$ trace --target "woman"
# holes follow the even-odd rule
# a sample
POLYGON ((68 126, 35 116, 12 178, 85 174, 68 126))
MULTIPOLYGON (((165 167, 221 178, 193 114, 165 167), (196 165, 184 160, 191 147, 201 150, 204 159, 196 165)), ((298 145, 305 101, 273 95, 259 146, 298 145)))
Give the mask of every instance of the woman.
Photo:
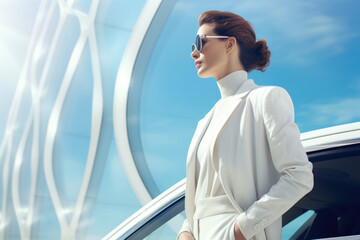
POLYGON ((200 120, 190 145, 187 160, 187 181, 185 199, 186 219, 178 235, 178 240, 194 239, 198 240, 249 239, 265 239, 276 240, 281 239, 281 216, 308 192, 313 188, 312 165, 309 161, 301 143, 299 130, 294 121, 294 112, 291 98, 283 88, 274 86, 258 86, 251 79, 247 79, 247 73, 255 69, 263 72, 269 64, 270 52, 264 39, 257 41, 255 34, 249 23, 241 17, 231 12, 207 11, 200 15, 197 39, 190 57, 194 58, 199 77, 215 77, 222 97, 204 118, 200 120))

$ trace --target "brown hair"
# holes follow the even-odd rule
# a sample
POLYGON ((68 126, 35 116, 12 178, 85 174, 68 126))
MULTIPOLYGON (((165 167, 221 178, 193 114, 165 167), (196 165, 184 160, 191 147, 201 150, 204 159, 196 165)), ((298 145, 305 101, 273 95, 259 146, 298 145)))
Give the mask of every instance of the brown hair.
POLYGON ((261 70, 259 71, 264 72, 266 67, 270 64, 270 57, 271 53, 267 45, 266 41, 263 39, 256 41, 256 36, 254 31, 252 28, 250 23, 240 16, 235 14, 231 12, 225 11, 210 10, 202 13, 199 18, 199 26, 208 23, 215 23, 214 32, 219 35, 231 36, 235 37, 240 48, 240 54, 239 58, 245 69, 245 71, 250 72, 254 69, 261 70))

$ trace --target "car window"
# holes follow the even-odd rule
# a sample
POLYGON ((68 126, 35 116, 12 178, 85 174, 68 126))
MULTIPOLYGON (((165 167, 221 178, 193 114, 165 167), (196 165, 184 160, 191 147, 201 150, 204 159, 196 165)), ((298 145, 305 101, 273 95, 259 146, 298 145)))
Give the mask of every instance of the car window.
POLYGON ((292 239, 299 239, 300 236, 303 235, 310 226, 316 215, 316 214, 313 210, 309 210, 304 213, 287 224, 282 228, 282 238, 283 240, 292 239))

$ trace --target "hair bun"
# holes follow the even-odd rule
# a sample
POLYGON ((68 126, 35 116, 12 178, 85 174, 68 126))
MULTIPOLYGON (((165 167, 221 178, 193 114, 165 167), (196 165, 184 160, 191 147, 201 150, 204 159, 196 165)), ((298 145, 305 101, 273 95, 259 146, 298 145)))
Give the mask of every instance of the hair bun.
POLYGON ((255 44, 255 51, 258 56, 258 60, 257 64, 256 69, 262 71, 260 72, 264 72, 266 67, 270 64, 270 57, 271 53, 268 49, 268 47, 265 39, 259 39, 255 44))

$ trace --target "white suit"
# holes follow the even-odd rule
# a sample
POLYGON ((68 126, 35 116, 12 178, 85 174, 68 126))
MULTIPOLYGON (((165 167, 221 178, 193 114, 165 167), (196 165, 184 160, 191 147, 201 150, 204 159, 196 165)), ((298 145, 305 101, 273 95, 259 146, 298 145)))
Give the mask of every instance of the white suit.
MULTIPOLYGON (((258 86, 249 78, 241 86, 231 100, 220 120, 216 122, 215 137, 211 143, 212 164, 231 203, 238 213, 236 221, 246 239, 266 240, 276 240, 281 239, 281 216, 308 192, 313 188, 313 182, 312 165, 309 161, 300 140, 300 135, 298 127, 294 122, 294 111, 291 98, 283 88, 274 86, 258 86)), ((193 217, 195 210, 194 198, 195 194, 195 163, 196 151, 200 140, 212 117, 214 109, 211 109, 199 122, 190 145, 187 158, 187 178, 185 200, 186 219, 180 231, 193 231, 193 217)))

